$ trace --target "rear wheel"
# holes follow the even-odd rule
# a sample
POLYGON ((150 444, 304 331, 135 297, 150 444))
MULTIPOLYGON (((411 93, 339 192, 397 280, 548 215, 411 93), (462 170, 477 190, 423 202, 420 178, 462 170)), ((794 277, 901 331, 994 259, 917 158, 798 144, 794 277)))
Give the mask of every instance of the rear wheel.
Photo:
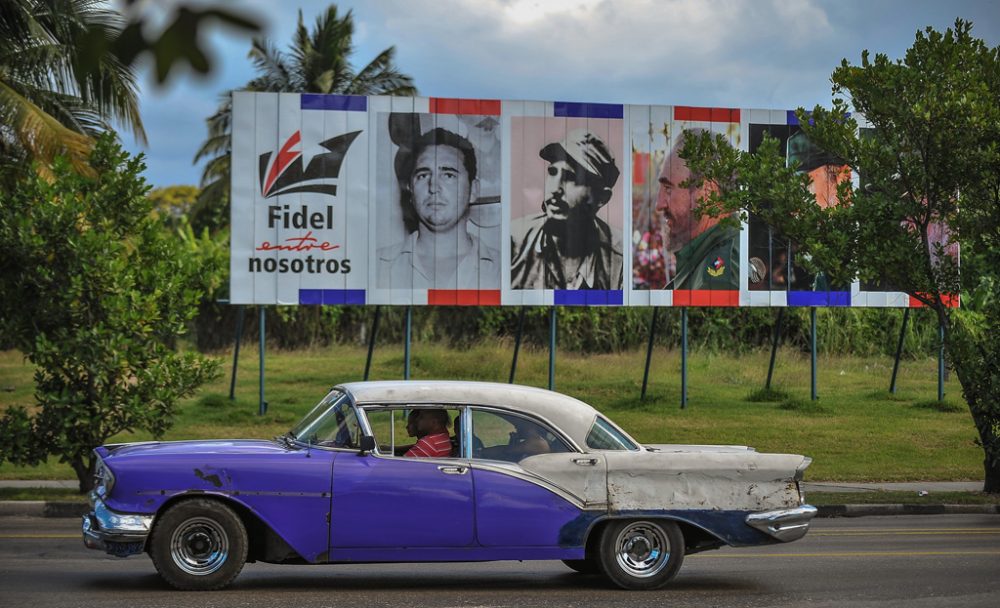
POLYGON ((247 556, 247 533, 238 515, 229 507, 217 501, 206 499, 191 499, 178 503, 170 508, 159 517, 152 533, 150 552, 155 567, 163 579, 173 587, 186 590, 215 590, 229 585, 241 571, 247 556))
POLYGON ((677 525, 670 521, 642 520, 623 520, 610 522, 603 532, 599 543, 598 556, 601 569, 612 582, 625 589, 642 590, 656 589, 665 585, 676 575, 682 564, 685 549, 683 535, 677 525))

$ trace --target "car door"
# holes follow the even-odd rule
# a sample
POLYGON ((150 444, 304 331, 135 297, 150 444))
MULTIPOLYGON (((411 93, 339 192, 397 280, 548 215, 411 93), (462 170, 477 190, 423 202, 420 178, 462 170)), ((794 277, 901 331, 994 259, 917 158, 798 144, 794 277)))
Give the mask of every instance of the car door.
POLYGON ((606 462, 602 455, 581 454, 575 451, 555 433, 539 421, 512 413, 473 407, 471 429, 473 449, 471 463, 475 489, 476 513, 476 532, 479 543, 486 547, 561 547, 572 546, 581 539, 591 516, 607 511, 606 462), (517 441, 516 436, 531 430, 533 424, 536 428, 533 432, 545 438, 549 450, 533 454, 505 449, 517 441))
MULTIPOLYGON (((449 457, 435 458, 396 457, 389 453, 339 453, 334 463, 333 474, 330 540, 331 549, 360 548, 456 548, 474 546, 474 510, 472 474, 467 460, 449 457)), ((376 436, 376 441, 382 444, 384 439, 376 436)))

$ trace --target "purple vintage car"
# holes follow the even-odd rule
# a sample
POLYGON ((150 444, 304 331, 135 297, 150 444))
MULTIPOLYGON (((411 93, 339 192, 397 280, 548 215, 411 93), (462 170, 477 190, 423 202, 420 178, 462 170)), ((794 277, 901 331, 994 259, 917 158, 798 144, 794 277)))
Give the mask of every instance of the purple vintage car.
POLYGON ((293 430, 273 440, 180 441, 109 445, 98 448, 97 486, 91 495, 94 510, 82 519, 84 544, 121 557, 147 552, 161 576, 172 586, 184 589, 218 589, 232 582, 247 561, 294 564, 380 562, 432 562, 559 559, 578 572, 601 573, 625 589, 652 589, 664 585, 678 572, 685 554, 731 545, 746 546, 797 540, 805 534, 816 509, 805 504, 798 483, 811 459, 799 455, 765 454, 744 446, 641 445, 594 408, 574 398, 538 389, 489 382, 357 382, 336 386, 293 430))

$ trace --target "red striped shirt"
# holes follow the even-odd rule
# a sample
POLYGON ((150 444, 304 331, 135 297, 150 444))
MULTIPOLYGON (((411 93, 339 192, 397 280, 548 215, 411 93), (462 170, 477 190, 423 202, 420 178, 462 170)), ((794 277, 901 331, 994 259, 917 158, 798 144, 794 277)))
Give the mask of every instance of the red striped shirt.
POLYGON ((408 451, 404 455, 404 457, 450 457, 452 446, 449 433, 438 433, 424 436, 408 451))

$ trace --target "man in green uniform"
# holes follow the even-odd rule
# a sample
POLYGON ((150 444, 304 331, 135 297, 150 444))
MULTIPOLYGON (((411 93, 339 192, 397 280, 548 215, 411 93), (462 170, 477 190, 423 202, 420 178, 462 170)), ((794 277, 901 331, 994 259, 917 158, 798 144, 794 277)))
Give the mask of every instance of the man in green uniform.
POLYGON ((665 289, 702 290, 739 290, 739 259, 740 227, 720 224, 720 218, 699 215, 694 211, 701 197, 707 193, 706 187, 686 187, 682 184, 692 176, 684 160, 678 156, 684 137, 679 137, 664 165, 659 177, 660 186, 657 202, 657 210, 663 213, 666 221, 665 241, 667 251, 675 256, 675 263, 665 289))

